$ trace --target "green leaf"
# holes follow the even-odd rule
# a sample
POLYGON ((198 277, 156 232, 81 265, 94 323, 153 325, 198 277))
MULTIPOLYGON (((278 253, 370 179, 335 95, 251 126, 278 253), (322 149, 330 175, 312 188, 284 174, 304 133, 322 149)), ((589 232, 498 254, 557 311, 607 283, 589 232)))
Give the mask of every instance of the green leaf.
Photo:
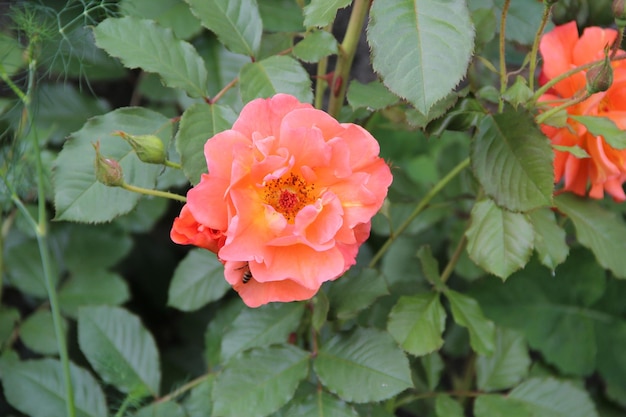
POLYGON ((464 417, 464 412, 462 407, 458 402, 447 395, 437 395, 435 402, 435 413, 437 417, 464 417))
POLYGON ((424 245, 418 250, 417 255, 421 263, 422 270, 426 278, 437 290, 441 291, 445 289, 445 285, 442 281, 439 271, 439 266, 437 261, 434 257, 431 250, 430 246, 424 245))
POLYGON ((313 98, 311 87, 311 82, 308 74, 297 60, 287 56, 273 56, 257 62, 247 64, 241 69, 240 76, 240 89, 242 100, 248 102, 256 98, 267 98, 279 93, 283 93, 290 94, 298 98, 301 102, 310 103, 313 98))
POLYGON ((130 252, 133 243, 131 237, 117 226, 108 224, 100 225, 91 225, 71 224, 68 241, 63 254, 66 267, 73 272, 90 272, 96 270, 109 268, 116 264, 130 252))
MULTIPOLYGON (((477 398, 474 404, 474 413, 475 417, 536 417, 532 413, 526 406, 524 402, 504 396, 491 394, 493 395, 482 395, 477 398)), ((549 417, 549 416, 541 414, 539 416, 549 417)))
POLYGON ((495 346, 495 350, 491 356, 479 355, 476 361, 477 387, 482 391, 495 391, 512 388, 520 382, 527 374, 531 362, 523 335, 515 331, 499 327, 496 329, 495 346))
POLYGON ((167 305, 185 311, 193 311, 198 309, 211 302, 219 299, 230 289, 230 285, 224 280, 224 269, 222 264, 217 258, 215 254, 204 249, 193 249, 187 255, 178 265, 175 271, 169 288, 167 305))
POLYGON ((153 403, 143 407, 135 413, 134 412, 133 417, 188 417, 186 411, 182 406, 175 402, 171 401, 166 401, 168 402, 153 403))
POLYGON ((534 247, 539 257, 540 262, 550 270, 554 270, 557 266, 565 261, 569 252, 569 248, 566 242, 566 233, 557 223, 555 215, 553 211, 547 208, 543 208, 529 212, 528 217, 532 225, 534 233, 534 247))
POLYGON ((570 219, 574 225, 578 241, 593 252, 599 264, 605 268, 611 270, 616 277, 626 279, 626 241, 624 237, 626 233, 626 225, 621 217, 601 207, 595 202, 577 197, 571 194, 564 193, 554 198, 556 207, 570 219))
POLYGON ((207 164, 204 155, 204 146, 207 141, 216 134, 227 129, 230 129, 237 117, 236 113, 229 107, 201 103, 197 103, 186 110, 183 114, 181 118, 178 131, 176 135, 176 148, 181 157, 181 163, 185 174, 192 184, 197 184, 200 180, 201 173, 207 173, 207 164))
MULTIPOLYGON (((2 381, 6 398, 11 405, 26 415, 33 417, 56 417, 66 415, 65 386, 61 361, 50 359, 42 359, 40 360, 16 361, 3 361, 2 366, 2 381)), ((107 417, 107 407, 104 395, 99 385, 89 372, 70 362, 70 377, 74 391, 74 400, 76 412, 76 417, 107 417)))
POLYGON ((214 414, 226 417, 262 417, 276 411, 292 398, 298 385, 307 375, 309 364, 309 353, 294 346, 285 344, 263 348, 259 348, 243 353, 236 361, 231 361, 217 377, 215 381, 212 396, 214 403, 214 414))
POLYGON ((530 411, 533 417, 597 417, 597 413, 593 402, 585 390, 577 387, 568 382, 559 381, 552 378, 532 378, 519 385, 509 393, 508 397, 514 400, 524 403, 526 408, 530 411))
MULTIPOLYGON (((135 234, 148 233, 154 228, 156 223, 160 220, 168 209, 170 200, 157 197, 145 198, 140 199, 135 209, 129 213, 116 219, 114 223, 121 227, 125 232, 135 234)), ((164 177, 162 176, 158 178, 157 188, 161 189, 160 182, 164 177)))
POLYGON ((99 223, 109 221, 118 216, 129 212, 135 207, 141 195, 120 188, 108 187, 96 180, 94 169, 95 153, 92 144, 99 140, 102 154, 119 162, 124 173, 124 178, 127 183, 144 188, 153 188, 162 166, 141 163, 128 143, 111 134, 118 129, 130 134, 157 134, 167 148, 172 132, 172 127, 169 119, 153 111, 142 108, 121 108, 107 114, 90 119, 81 130, 72 134, 65 144, 57 159, 54 179, 55 193, 56 220, 62 220, 99 223))
POLYGON ((78 341, 81 350, 91 365, 106 382, 115 386, 118 390, 138 396, 158 394, 161 377, 159 362, 159 355, 153 338, 140 322, 139 318, 123 309, 117 307, 103 306, 83 307, 79 310, 78 323, 78 341))
POLYGON ((277 303, 264 306, 257 309, 245 309, 231 322, 224 335, 221 344, 222 359, 226 361, 239 353, 254 347, 268 346, 275 343, 286 343, 290 334, 298 328, 304 309, 304 303, 277 303))
POLYGON ((329 289, 328 294, 331 310, 338 318, 343 319, 354 317, 357 313, 370 306, 379 297, 389 294, 385 281, 380 272, 374 269, 364 269, 362 270, 352 269, 345 274, 342 278, 332 283, 329 289))
POLYGON ((380 81, 373 81, 367 84, 363 84, 356 80, 352 80, 350 83, 347 95, 348 102, 354 111, 358 108, 366 108, 372 110, 380 110, 395 104, 399 101, 399 98, 388 90, 380 81))
POLYGON ((512 211, 527 211, 544 206, 551 206, 554 180, 552 159, 553 155, 548 139, 541 132, 528 112, 521 108, 515 111, 511 110, 498 114, 484 117, 478 128, 478 132, 472 141, 471 150, 472 169, 488 195, 493 198, 498 205, 512 211))
POLYGON ((522 268, 528 261, 532 252, 534 239, 532 225, 524 214, 510 212, 500 208, 492 200, 484 200, 475 204, 471 213, 471 224, 466 233, 468 241, 467 250, 470 257, 475 263, 487 271, 504 279, 516 270, 522 268))
POLYGON ((358 403, 380 401, 391 397, 408 388, 413 387, 407 358, 387 333, 372 329, 359 328, 349 335, 337 335, 326 343, 322 345, 314 362, 314 369, 323 385, 346 401, 358 403))
POLYGON ((290 404, 283 413, 285 417, 291 416, 304 417, 321 417, 325 416, 334 417, 359 417, 356 411, 343 401, 336 398, 323 390, 318 390, 302 399, 299 399, 290 404))
POLYGON ((438 352, 434 352, 420 357, 420 362, 424 370, 425 378, 429 391, 435 391, 438 385, 442 375, 445 365, 441 357, 438 352))
POLYGON ((374 2, 371 7, 367 36, 372 52, 374 70, 381 75, 384 84, 394 93, 405 98, 423 114, 427 114, 429 109, 438 101, 446 96, 459 82, 465 74, 473 49, 474 32, 465 0, 452 0, 444 2, 437 0, 395 0, 374 2))
POLYGON ((347 6, 352 2, 349 0, 312 0, 308 5, 304 7, 304 25, 307 27, 317 26, 318 27, 323 27, 333 22, 338 10, 347 6))
POLYGON ((73 318, 77 318, 79 307, 90 305, 118 305, 127 301, 130 297, 130 292, 128 286, 122 277, 118 274, 102 270, 73 274, 68 280, 63 283, 58 293, 59 304, 63 312, 73 318))
MULTIPOLYGON (((47 297, 47 292, 44 273, 40 258, 39 246, 35 239, 29 239, 15 245, 8 247, 4 255, 6 272, 8 276, 10 284, 26 294, 32 295, 41 298, 47 297)), ((58 279, 58 272, 59 267, 55 257, 50 257, 50 268, 53 282, 55 286, 58 279)))
POLYGON ((329 55, 337 54, 338 50, 338 44, 332 33, 321 30, 311 32, 301 41, 297 43, 293 50, 293 54, 299 59, 305 62, 312 63, 316 62, 329 55))
POLYGON ((208 365, 208 369, 220 369, 223 365, 221 346, 224 334, 240 312, 244 310, 245 306, 239 299, 233 298, 221 306, 220 310, 220 314, 213 318, 208 325, 204 337, 205 347, 204 356, 208 365))
POLYGON ((123 64, 129 68, 140 68, 147 72, 152 72, 160 75, 165 85, 174 88, 180 88, 184 90, 192 97, 208 97, 207 84, 208 74, 202 59, 192 45, 186 42, 175 38, 171 30, 159 26, 153 21, 127 16, 120 18, 107 18, 94 28, 96 45, 115 57, 120 58, 123 64))
POLYGON ((443 344, 442 334, 445 328, 446 313, 440 301, 439 293, 433 292, 420 294, 413 296, 402 296, 390 312, 387 328, 391 335, 405 351, 417 356, 421 356, 439 349, 443 344))
POLYGON ((259 9, 263 24, 264 31, 277 32, 304 32, 303 18, 304 19, 302 8, 297 3, 291 0, 259 0, 259 9))
POLYGON ((52 141, 59 143, 64 140, 67 135, 81 128, 85 121, 91 117, 105 113, 109 110, 109 107, 104 99, 97 99, 87 94, 81 92, 73 84, 67 83, 56 83, 54 84, 44 83, 37 88, 36 101, 37 115, 34 119, 35 123, 42 129, 53 129, 52 141))
MULTIPOLYGON (((38 310, 24 320, 20 327, 20 337, 23 343, 31 350, 37 353, 53 355, 58 353, 58 348, 53 319, 51 312, 47 310, 38 310)), ((62 319, 61 326, 65 336, 67 333, 67 325, 66 321, 62 319)))
POLYGON ((14 330, 20 319, 20 315, 19 311, 15 308, 3 306, 0 306, 0 351, 3 351, 6 346, 6 344, 10 339, 12 335, 14 330))
POLYGON ((598 346, 608 335, 618 331, 618 327, 626 322, 593 307, 605 290, 605 278, 602 270, 587 251, 579 249, 573 252, 566 262, 558 267, 554 275, 549 271, 535 263, 531 263, 523 270, 509 278, 504 284, 495 279, 481 280, 475 287, 471 294, 478 299, 486 315, 499 325, 509 327, 523 331, 531 348, 540 351, 546 362, 557 367, 562 372, 575 375, 588 375, 595 369, 597 361, 601 358, 613 362, 613 366, 617 365, 616 353, 609 349, 600 356, 598 346))
POLYGON ((316 295, 312 300, 313 304, 313 314, 311 318, 312 325, 316 331, 319 331, 326 322, 330 306, 328 297, 324 291, 319 291, 316 295))
POLYGON ((256 0, 185 0, 191 7, 192 12, 199 18, 203 26, 214 32, 222 43, 233 52, 254 57, 258 51, 262 33, 263 25, 256 0))
POLYGON ((445 294, 450 304, 452 315, 457 324, 468 329, 470 337, 470 344, 473 350, 478 353, 484 355, 488 355, 492 354, 495 348, 495 327, 493 322, 484 317, 480 304, 475 299, 452 290, 446 290, 445 294))
POLYGON ((596 136, 602 136, 607 144, 609 144, 612 148, 620 150, 626 149, 626 131, 621 129, 610 119, 605 117, 589 116, 568 116, 571 118, 584 125, 590 133, 596 136))
POLYGON ((204 381, 192 389, 189 396, 184 403, 184 407, 188 417, 202 417, 211 416, 212 414, 213 403, 211 399, 211 394, 213 387, 213 385, 216 374, 210 374, 204 381))
POLYGON ((590 155, 583 149, 578 145, 572 146, 568 146, 558 145, 552 144, 552 147, 556 150, 563 152, 567 152, 579 159, 588 158, 590 158, 590 155))
POLYGON ((119 10, 122 15, 154 20, 160 25, 172 29, 175 35, 179 39, 187 39, 198 33, 201 29, 201 25, 199 21, 191 12, 188 5, 183 0, 162 0, 155 2, 152 0, 122 0, 119 4, 119 10))

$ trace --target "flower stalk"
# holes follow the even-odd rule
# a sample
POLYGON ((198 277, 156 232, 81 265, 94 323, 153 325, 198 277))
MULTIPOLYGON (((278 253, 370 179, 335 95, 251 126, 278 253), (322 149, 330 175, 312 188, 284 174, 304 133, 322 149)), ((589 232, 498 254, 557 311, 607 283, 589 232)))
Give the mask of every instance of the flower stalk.
POLYGON ((528 84, 531 91, 533 91, 534 87, 535 75, 537 63, 537 57, 539 46, 540 40, 550 16, 552 6, 554 2, 544 2, 544 8, 540 25, 535 35, 534 41, 532 47, 530 56, 528 84))
POLYGON ((508 82, 508 77, 506 69, 506 65, 505 46, 506 40, 505 36, 507 15, 510 4, 510 0, 505 0, 502 8, 499 38, 499 62, 500 84, 500 95, 498 105, 498 113, 502 112, 504 108, 504 95, 506 91, 508 82))
POLYGON ((370 0, 355 0, 349 22, 343 41, 340 46, 340 52, 338 56, 337 65, 334 72, 334 76, 330 84, 331 90, 328 113, 336 118, 342 108, 348 84, 350 72, 360 37, 365 18, 369 9, 370 0), (334 91, 336 85, 338 87, 337 91, 334 91))
POLYGON ((375 266, 392 244, 408 227, 415 218, 428 206, 430 202, 446 185, 466 168, 470 165, 470 158, 466 158, 457 165, 428 192, 405 221, 401 224, 395 232, 391 234, 387 240, 370 261, 368 267, 373 269, 375 266))

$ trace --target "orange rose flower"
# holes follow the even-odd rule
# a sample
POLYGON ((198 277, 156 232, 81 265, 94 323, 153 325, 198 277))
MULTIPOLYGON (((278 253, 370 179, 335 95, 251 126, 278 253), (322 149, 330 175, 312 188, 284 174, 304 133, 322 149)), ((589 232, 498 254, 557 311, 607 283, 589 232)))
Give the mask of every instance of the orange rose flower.
MULTIPOLYGON (((608 145, 602 136, 596 136, 590 133, 585 126, 569 118, 566 127, 557 128, 546 125, 542 125, 542 130, 551 140, 553 144, 571 147, 576 145, 588 153, 589 158, 579 158, 568 152, 555 149, 554 172, 556 182, 564 180, 563 189, 581 195, 588 195, 593 198, 600 199, 607 193, 617 201, 625 201, 626 197, 622 185, 626 178, 626 150, 617 150, 608 145)), ((613 44, 617 34, 615 30, 596 27, 586 28, 580 38, 575 21, 556 28, 543 36, 540 45, 540 51, 543 58, 543 67, 539 82, 544 83, 575 67, 603 58, 605 46, 613 44)), ((612 63, 614 75, 614 82, 607 91, 597 93, 580 103, 567 108, 567 114, 603 117, 609 118, 621 129, 626 128, 626 62, 616 61, 612 63)), ((547 102, 572 98, 575 94, 584 94, 586 86, 586 71, 581 71, 556 84, 549 92, 541 97, 540 101, 547 102)))
POLYGON ((371 219, 381 206, 392 180, 389 167, 379 156, 379 145, 367 131, 355 124, 338 122, 326 113, 300 102, 293 96, 280 94, 268 99, 257 99, 247 104, 231 129, 218 134, 206 142, 204 150, 209 173, 202 175, 200 183, 188 192, 186 204, 172 226, 171 237, 175 243, 196 245, 214 251, 225 266, 225 277, 249 307, 255 307, 274 301, 286 302, 311 298, 325 281, 336 279, 354 264, 359 247, 369 236, 371 219))

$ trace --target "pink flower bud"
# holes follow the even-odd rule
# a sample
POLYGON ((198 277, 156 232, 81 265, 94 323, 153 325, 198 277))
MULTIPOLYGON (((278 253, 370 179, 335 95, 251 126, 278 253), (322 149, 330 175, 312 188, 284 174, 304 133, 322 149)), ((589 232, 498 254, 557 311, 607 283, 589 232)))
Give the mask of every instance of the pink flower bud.
POLYGON ((605 50, 605 58, 601 63, 593 67, 587 72, 586 77, 587 84, 586 85, 587 91, 591 94, 606 91, 613 84, 613 69, 608 54, 608 46, 605 50))
POLYGON ((98 140, 93 146, 96 152, 96 157, 94 161, 94 166, 96 178, 98 181, 108 186, 115 187, 121 186, 124 182, 122 169, 119 163, 113 159, 105 158, 100 152, 100 144, 98 140))

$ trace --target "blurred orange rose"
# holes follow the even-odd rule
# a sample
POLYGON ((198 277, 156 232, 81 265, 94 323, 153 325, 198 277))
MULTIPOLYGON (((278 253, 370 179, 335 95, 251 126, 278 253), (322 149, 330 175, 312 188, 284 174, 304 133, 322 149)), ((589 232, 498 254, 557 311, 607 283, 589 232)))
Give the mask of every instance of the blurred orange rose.
MULTIPOLYGON (((553 144, 570 147, 577 146, 587 152, 589 158, 579 158, 566 151, 555 150, 554 170, 556 182, 564 181, 563 189, 581 195, 588 195, 593 198, 600 199, 607 193, 617 201, 625 201, 626 197, 622 185, 626 178, 626 150, 617 150, 608 145, 602 136, 596 136, 590 133, 585 126, 569 117, 566 127, 557 128, 547 125, 542 125, 542 130, 551 140, 553 144)), ((541 38, 540 51, 543 58, 543 66, 539 81, 543 84, 571 69, 604 57, 604 48, 613 43, 617 35, 615 30, 596 27, 586 28, 580 38, 575 21, 559 26, 541 38)), ((567 114, 603 117, 609 118, 621 129, 626 128, 626 63, 622 61, 615 61, 611 64, 613 68, 613 83, 608 90, 594 94, 580 103, 568 107, 567 114)), ((559 100, 568 99, 585 92, 586 84, 586 71, 580 71, 558 83, 539 99, 543 102, 552 102, 559 100)))
POLYGON ((389 167, 379 156, 379 145, 367 131, 355 124, 338 122, 326 113, 300 102, 293 96, 280 94, 268 99, 257 99, 247 104, 231 129, 218 134, 206 142, 204 151, 209 173, 202 176, 200 183, 188 192, 187 203, 172 226, 171 237, 176 243, 196 245, 215 251, 225 266, 225 277, 248 306, 255 307, 274 301, 284 302, 311 298, 325 281, 336 279, 354 264, 359 247, 369 236, 371 219, 381 206, 392 180, 389 167))

